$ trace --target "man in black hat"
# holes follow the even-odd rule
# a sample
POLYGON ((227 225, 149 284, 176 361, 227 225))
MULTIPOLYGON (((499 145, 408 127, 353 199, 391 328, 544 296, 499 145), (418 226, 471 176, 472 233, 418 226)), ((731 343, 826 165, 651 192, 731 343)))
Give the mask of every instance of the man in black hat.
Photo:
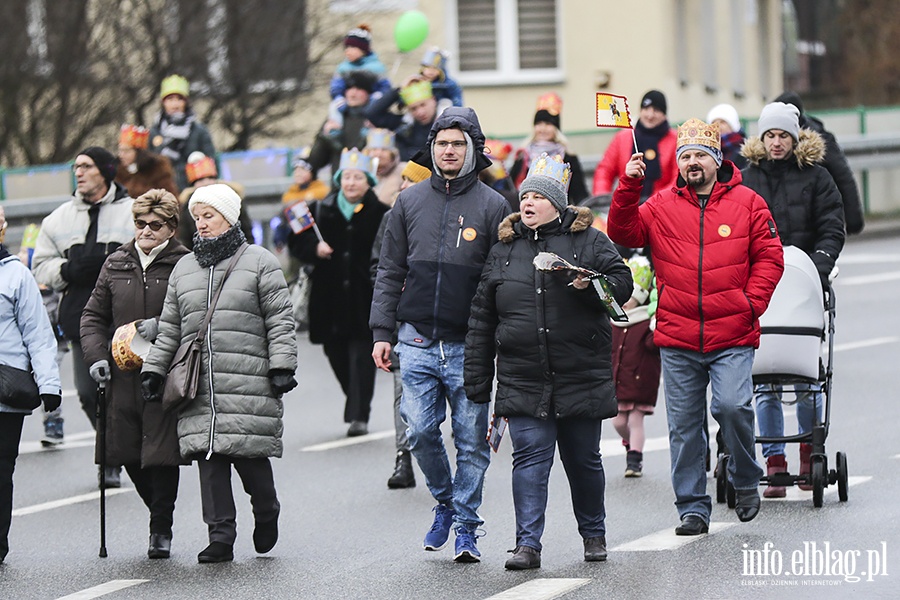
POLYGON ((644 200, 654 193, 674 186, 678 175, 678 170, 675 157, 677 135, 675 130, 671 128, 667 119, 667 103, 665 95, 657 90, 650 90, 642 98, 638 122, 634 125, 634 138, 630 130, 624 129, 615 135, 594 173, 593 186, 593 196, 612 193, 615 183, 624 175, 626 165, 635 151, 635 142, 639 152, 643 153, 643 159, 646 166, 641 196, 644 200))
MULTIPOLYGON (((133 238, 134 232, 131 209, 133 201, 123 187, 113 181, 116 174, 117 157, 101 147, 91 146, 77 154, 73 167, 76 181, 76 189, 71 200, 58 207, 43 220, 32 260, 32 270, 38 282, 62 293, 59 308, 58 322, 64 336, 72 348, 74 378, 77 391, 85 414, 96 429, 97 386, 84 361, 80 340, 80 324, 81 314, 94 287, 106 257, 122 244, 133 238)), ((113 466, 99 476, 106 477, 106 487, 120 487, 119 468, 113 466)))
POLYGON ((364 148, 366 141, 366 112, 371 96, 377 85, 377 76, 369 71, 355 70, 347 73, 344 77, 346 88, 344 94, 346 105, 343 114, 343 124, 332 118, 327 119, 315 138, 307 161, 310 165, 314 174, 327 165, 331 166, 332 173, 336 173, 339 167, 342 148, 364 148))

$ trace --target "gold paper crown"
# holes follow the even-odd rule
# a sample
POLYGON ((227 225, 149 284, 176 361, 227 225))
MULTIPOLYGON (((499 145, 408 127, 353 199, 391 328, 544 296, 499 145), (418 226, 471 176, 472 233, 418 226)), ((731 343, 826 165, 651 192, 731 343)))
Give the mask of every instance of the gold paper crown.
POLYGON ((187 163, 185 169, 187 180, 191 184, 199 180, 211 177, 214 178, 218 176, 215 160, 211 157, 203 156, 187 163))
POLYGON ((562 157, 557 155, 551 158, 547 153, 543 153, 532 162, 528 172, 527 177, 540 176, 547 177, 560 183, 567 193, 571 179, 571 169, 569 163, 564 163, 562 157))
POLYGON ((189 98, 189 90, 190 86, 189 82, 185 77, 175 74, 167 77, 162 80, 160 90, 160 98, 164 100, 168 95, 177 94, 185 98, 189 98))
POLYGON ((678 128, 677 137, 677 148, 688 145, 698 145, 712 148, 719 151, 721 150, 720 137, 720 131, 718 125, 711 125, 692 117, 678 128))
POLYGON ((552 91, 539 97, 537 104, 536 111, 540 111, 542 110, 546 111, 553 116, 557 116, 561 114, 562 104, 562 100, 560 96, 552 91))
POLYGON ((147 149, 149 141, 149 131, 146 127, 124 124, 120 130, 120 134, 119 145, 137 149, 147 149))
POLYGON ((433 96, 432 86, 430 81, 424 80, 418 80, 402 88, 399 93, 401 99, 405 105, 409 106, 427 99, 433 96))
POLYGON ((505 161, 512 150, 512 145, 509 143, 494 139, 489 139, 485 141, 485 149, 487 153, 492 160, 505 161))

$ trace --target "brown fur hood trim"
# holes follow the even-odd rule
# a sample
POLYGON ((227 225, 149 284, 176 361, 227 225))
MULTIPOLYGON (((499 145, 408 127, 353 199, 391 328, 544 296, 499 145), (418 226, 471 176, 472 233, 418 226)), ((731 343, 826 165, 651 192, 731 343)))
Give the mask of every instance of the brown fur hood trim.
MULTIPOLYGON (((593 212, 589 208, 580 206, 568 206, 566 212, 572 215, 572 221, 568 228, 569 232, 578 232, 586 230, 592 225, 594 218, 593 212)), ((510 243, 516 238, 516 233, 514 228, 515 224, 521 221, 521 213, 517 212, 509 215, 502 221, 498 229, 498 235, 499 241, 506 243, 510 243)))
MULTIPOLYGON (((798 142, 794 150, 794 155, 800 168, 820 163, 824 160, 826 149, 825 141, 819 133, 809 129, 801 128, 798 142)), ((741 155, 748 159, 752 165, 758 166, 761 161, 766 159, 766 154, 764 144, 759 136, 754 136, 747 139, 741 148, 741 155)))

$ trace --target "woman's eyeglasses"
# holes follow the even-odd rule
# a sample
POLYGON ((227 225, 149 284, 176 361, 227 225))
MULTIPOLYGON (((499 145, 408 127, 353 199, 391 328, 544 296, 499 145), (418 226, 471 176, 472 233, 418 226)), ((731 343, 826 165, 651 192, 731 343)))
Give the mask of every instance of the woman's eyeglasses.
POLYGON ((144 221, 137 218, 134 222, 136 229, 142 230, 149 226, 151 230, 155 232, 160 230, 167 223, 163 221, 144 221))

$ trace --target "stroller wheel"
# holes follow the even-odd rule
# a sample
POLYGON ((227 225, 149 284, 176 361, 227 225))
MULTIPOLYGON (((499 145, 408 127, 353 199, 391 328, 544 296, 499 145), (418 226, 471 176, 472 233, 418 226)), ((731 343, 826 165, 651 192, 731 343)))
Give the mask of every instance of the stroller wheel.
POLYGON ((836 457, 837 482, 838 488, 838 494, 840 502, 846 502, 848 499, 848 467, 846 454, 842 452, 837 452, 836 457))
POLYGON ((811 469, 811 481, 813 489, 813 503, 814 507, 819 508, 823 506, 824 489, 826 482, 825 461, 819 456, 813 458, 811 469))

